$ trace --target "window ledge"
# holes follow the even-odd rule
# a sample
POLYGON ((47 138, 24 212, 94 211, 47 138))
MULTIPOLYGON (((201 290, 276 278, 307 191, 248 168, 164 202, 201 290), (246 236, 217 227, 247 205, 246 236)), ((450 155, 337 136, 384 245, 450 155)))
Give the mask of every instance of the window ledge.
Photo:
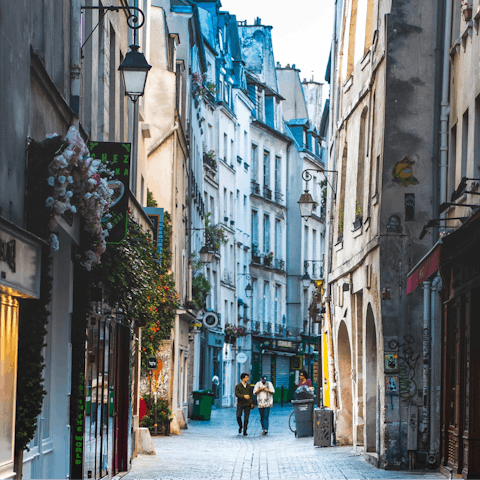
POLYGON ((353 238, 357 238, 358 236, 362 235, 363 231, 363 225, 357 228, 357 229, 353 231, 353 238))
POLYGON ((335 247, 335 252, 337 252, 343 249, 343 240, 339 241, 336 245, 335 243, 334 249, 335 247))
POLYGON ((379 200, 379 195, 377 192, 372 198, 372 205, 377 205, 379 200))
POLYGON ((365 55, 361 62, 361 70, 364 70, 366 66, 370 63, 371 53, 371 49, 369 49, 365 55))
POLYGON ((347 93, 349 91, 353 84, 353 76, 352 74, 346 82, 345 81, 344 88, 344 93, 347 93))

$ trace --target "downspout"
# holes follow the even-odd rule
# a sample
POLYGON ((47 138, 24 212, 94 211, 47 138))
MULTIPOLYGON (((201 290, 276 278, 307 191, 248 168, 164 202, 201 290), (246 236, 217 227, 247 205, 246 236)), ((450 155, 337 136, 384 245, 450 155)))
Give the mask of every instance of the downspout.
POLYGON ((81 15, 80 4, 80 0, 71 0, 70 21, 70 103, 69 101, 70 107, 79 118, 80 106, 80 74, 81 70, 80 63, 80 47, 81 43, 80 34, 80 21, 81 15))
POLYGON ((443 60, 442 93, 440 123, 440 199, 439 204, 447 202, 447 192, 446 188, 447 174, 448 144, 448 123, 450 111, 449 104, 449 53, 451 41, 451 22, 452 0, 446 0, 445 9, 445 27, 443 60))
POLYGON ((334 359, 333 342, 333 334, 331 316, 330 302, 330 298, 328 295, 325 300, 326 310, 325 318, 326 322, 327 335, 328 365, 328 371, 330 382, 330 397, 332 409, 336 410, 338 409, 337 394, 337 389, 336 380, 334 359))
POLYGON ((430 331, 431 315, 430 311, 431 299, 430 291, 431 283, 430 281, 423 281, 424 303, 423 326, 423 397, 422 420, 418 430, 421 432, 421 438, 422 442, 425 446, 428 445, 429 439, 428 431, 429 429, 430 419, 429 404, 428 399, 431 386, 430 383, 430 364, 431 358, 430 331))
POLYGON ((436 374, 437 366, 436 368, 437 363, 435 331, 437 316, 436 304, 438 303, 438 298, 437 296, 442 286, 441 278, 439 273, 432 282, 431 291, 430 324, 431 339, 430 352, 431 364, 430 387, 429 385, 430 393, 430 440, 428 457, 427 457, 429 465, 436 465, 438 454, 437 448, 436 433, 437 415, 434 414, 439 407, 439 402, 437 402, 436 394, 437 388, 436 382, 438 378, 436 374))

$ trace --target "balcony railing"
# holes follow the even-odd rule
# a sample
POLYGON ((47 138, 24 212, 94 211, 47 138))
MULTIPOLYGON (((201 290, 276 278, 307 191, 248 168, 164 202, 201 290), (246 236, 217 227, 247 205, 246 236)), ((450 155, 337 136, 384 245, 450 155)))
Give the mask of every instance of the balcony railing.
POLYGON ((283 204, 284 195, 283 194, 279 192, 275 192, 275 202, 278 203, 283 204))
POLYGON ((270 323, 265 323, 264 326, 264 332, 267 333, 272 333, 272 324, 270 323))
POLYGON ((260 195, 260 184, 254 181, 251 182, 252 190, 252 194, 259 195, 260 195))
POLYGON ((268 188, 269 187, 264 185, 263 190, 263 194, 265 199, 271 200, 272 198, 272 190, 268 188))
POLYGON ((252 332, 260 332, 260 322, 258 321, 252 321, 252 326, 251 328, 252 332))
POLYGON ((284 271, 285 269, 285 261, 281 259, 275 258, 274 263, 274 265, 276 269, 284 271))
POLYGON ((203 157, 204 164, 205 164, 212 169, 212 170, 217 171, 217 163, 215 159, 211 158, 212 157, 208 155, 207 152, 204 152, 203 157))
POLYGON ((283 325, 277 324, 275 326, 275 333, 279 335, 283 335, 283 325))

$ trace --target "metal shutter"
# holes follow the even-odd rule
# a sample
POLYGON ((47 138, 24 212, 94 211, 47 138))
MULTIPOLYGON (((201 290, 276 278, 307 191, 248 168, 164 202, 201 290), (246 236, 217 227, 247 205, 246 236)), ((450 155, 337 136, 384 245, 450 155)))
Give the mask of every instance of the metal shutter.
POLYGON ((276 355, 276 383, 275 388, 281 388, 282 386, 288 390, 289 384, 290 362, 290 357, 282 355, 276 355))

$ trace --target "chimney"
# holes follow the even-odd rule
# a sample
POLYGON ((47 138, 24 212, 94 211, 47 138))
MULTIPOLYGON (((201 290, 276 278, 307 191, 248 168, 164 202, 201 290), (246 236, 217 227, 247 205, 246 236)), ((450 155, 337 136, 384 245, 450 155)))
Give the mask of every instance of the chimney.
POLYGON ((281 63, 277 61, 276 68, 281 68, 281 63))
POLYGON ((259 17, 257 17, 254 22, 254 25, 258 26, 261 25, 261 18, 259 17))
POLYGON ((292 66, 292 69, 296 69, 296 65, 294 63, 292 66))
POLYGON ((286 68, 290 68, 290 64, 288 64, 287 63, 286 68))

